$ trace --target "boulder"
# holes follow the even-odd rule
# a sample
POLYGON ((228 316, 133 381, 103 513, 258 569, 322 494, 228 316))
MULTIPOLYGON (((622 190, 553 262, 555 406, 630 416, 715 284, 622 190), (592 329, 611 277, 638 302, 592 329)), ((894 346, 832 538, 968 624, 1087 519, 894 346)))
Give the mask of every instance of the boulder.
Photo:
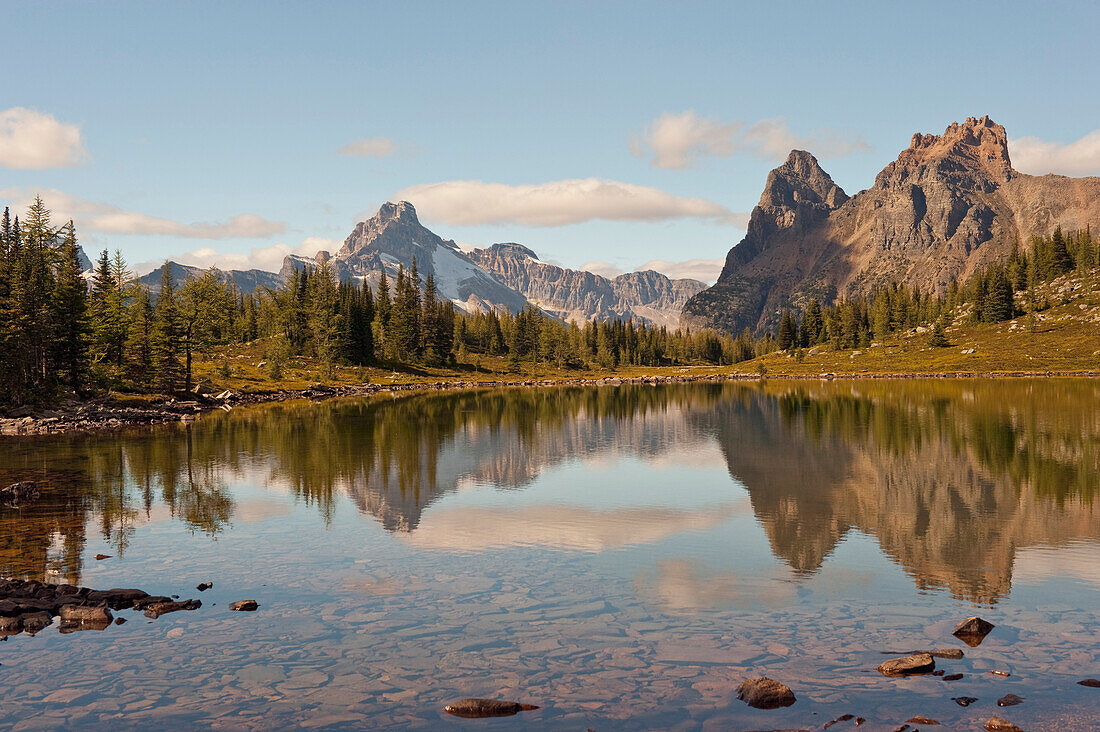
POLYGON ((243 600, 241 601, 237 601, 230 603, 229 608, 232 611, 255 611, 259 608, 257 601, 253 600, 243 600))
POLYGON ((32 636, 46 627, 52 624, 53 618, 52 613, 39 611, 25 614, 21 616, 23 630, 32 636))
POLYGON ((113 620, 113 616, 105 605, 62 605, 59 610, 61 621, 66 624, 98 624, 107 625, 113 620))
POLYGON ((480 718, 512 716, 522 711, 537 710, 538 706, 509 701, 504 701, 480 698, 467 698, 455 702, 444 707, 444 711, 455 716, 467 718, 480 718))
POLYGON ((877 670, 885 676, 904 676, 930 673, 935 670, 935 661, 930 654, 925 653, 889 660, 881 664, 877 670))
POLYGON ((35 482, 31 481, 22 481, 11 484, 5 488, 0 488, 0 503, 15 508, 32 503, 40 497, 40 492, 35 482))
POLYGON ((738 699, 755 708, 762 709, 772 709, 791 706, 797 699, 790 688, 778 681, 765 677, 745 680, 738 686, 737 693, 738 699))
POLYGON ((982 618, 975 616, 966 619, 957 625, 952 634, 971 647, 977 647, 994 628, 995 626, 982 618))

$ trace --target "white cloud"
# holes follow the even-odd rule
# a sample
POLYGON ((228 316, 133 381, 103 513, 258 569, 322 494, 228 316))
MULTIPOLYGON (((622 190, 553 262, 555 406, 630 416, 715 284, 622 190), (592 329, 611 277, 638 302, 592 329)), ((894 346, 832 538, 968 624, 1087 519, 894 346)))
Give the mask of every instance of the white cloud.
POLYGON ((342 147, 338 152, 342 155, 356 157, 373 157, 378 158, 391 156, 397 152, 398 146, 391 138, 368 138, 355 140, 342 147))
POLYGON ((458 225, 471 225, 491 223, 512 223, 531 226, 560 226, 595 220, 634 221, 660 221, 679 218, 700 218, 724 221, 733 214, 724 207, 706 199, 676 196, 653 188, 596 178, 554 181, 540 184, 514 185, 456 180, 412 186, 397 193, 393 200, 409 200, 426 219, 458 225))
POLYGON ((708 283, 712 283, 716 281, 721 271, 725 261, 724 259, 693 259, 681 261, 651 260, 638 267, 639 271, 652 270, 662 273, 672 279, 693 279, 708 283))
POLYGON ((222 222, 206 222, 186 223, 126 210, 108 203, 88 200, 56 190, 26 191, 16 188, 0 189, 0 199, 11 200, 17 209, 26 208, 33 200, 35 194, 41 195, 54 220, 63 221, 73 218, 79 230, 109 234, 158 235, 205 239, 248 238, 267 238, 286 232, 286 223, 267 220, 254 214, 241 214, 230 217, 222 222))
MULTIPOLYGON (((299 255, 312 258, 320 251, 324 250, 333 253, 342 245, 341 241, 319 237, 307 237, 295 246, 281 243, 265 247, 252 248, 247 253, 231 253, 221 252, 209 247, 204 247, 167 258, 180 263, 205 268, 215 266, 223 270, 237 269, 242 270, 257 269, 276 273, 281 267, 284 258, 289 255, 299 255)), ((163 260, 139 263, 133 268, 140 273, 151 271, 162 264, 163 260)))
POLYGON ((1066 144, 1045 141, 1035 137, 1026 137, 1009 140, 1009 149, 1014 168, 1022 172, 1037 175, 1052 173, 1079 176, 1100 174, 1100 130, 1094 130, 1078 140, 1066 144))
POLYGON ((782 159, 793 149, 806 149, 820 157, 839 157, 870 149, 862 138, 826 129, 815 130, 806 136, 795 135, 781 117, 760 120, 750 125, 740 121, 727 122, 701 117, 689 110, 679 114, 665 113, 652 122, 643 133, 634 136, 631 141, 631 150, 636 157, 651 157, 652 167, 668 169, 684 169, 692 166, 697 159, 707 157, 728 157, 739 152, 746 152, 762 158, 776 160, 782 159))
POLYGON ((78 166, 88 157, 83 144, 79 125, 60 122, 51 115, 22 107, 13 107, 0 112, 0 167, 15 169, 32 170, 78 166))
POLYGON ((592 261, 581 265, 580 269, 611 279, 623 273, 622 269, 610 263, 602 261, 592 261))

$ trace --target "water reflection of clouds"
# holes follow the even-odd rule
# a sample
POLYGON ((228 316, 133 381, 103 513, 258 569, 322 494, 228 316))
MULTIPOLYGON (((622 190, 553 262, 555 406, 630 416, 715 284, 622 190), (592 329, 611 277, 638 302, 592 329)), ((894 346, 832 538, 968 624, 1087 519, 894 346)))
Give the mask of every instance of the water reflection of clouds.
POLYGON ((1100 588, 1100 544, 1087 544, 1083 542, 1075 542, 1063 547, 1040 547, 1024 548, 1017 553, 1013 566, 1013 576, 1016 584, 1040 584, 1054 577, 1071 578, 1100 588))
POLYGON ((487 507, 475 506, 441 507, 425 515, 416 531, 399 535, 402 542, 417 548, 458 552, 476 552, 517 547, 533 547, 558 551, 598 552, 658 542, 679 534, 709 530, 750 509, 747 504, 731 502, 690 510, 661 507, 636 507, 601 510, 567 505, 536 505, 516 507, 487 507))
POLYGON ((634 581, 641 596, 670 610, 682 611, 739 607, 781 606, 791 601, 797 593, 796 583, 779 579, 729 571, 714 571, 695 559, 679 558, 659 561, 653 570, 640 572, 634 581))

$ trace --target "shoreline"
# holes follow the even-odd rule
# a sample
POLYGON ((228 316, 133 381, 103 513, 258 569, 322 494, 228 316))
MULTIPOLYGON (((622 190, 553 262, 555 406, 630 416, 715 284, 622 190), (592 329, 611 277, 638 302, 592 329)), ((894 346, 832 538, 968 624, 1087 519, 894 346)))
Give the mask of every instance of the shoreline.
POLYGON ((797 381, 953 379, 1098 378, 1100 371, 1086 370, 1065 372, 1038 371, 900 372, 863 373, 769 374, 739 372, 723 373, 660 375, 494 380, 477 381, 451 380, 397 384, 316 385, 301 389, 283 389, 196 395, 194 399, 180 400, 173 399, 160 404, 143 407, 122 406, 92 401, 33 411, 28 416, 0 417, 0 438, 109 432, 134 427, 193 422, 201 414, 217 409, 229 411, 238 406, 305 399, 314 401, 389 393, 497 388, 593 387, 632 384, 660 385, 665 384, 766 381, 770 379, 797 381))

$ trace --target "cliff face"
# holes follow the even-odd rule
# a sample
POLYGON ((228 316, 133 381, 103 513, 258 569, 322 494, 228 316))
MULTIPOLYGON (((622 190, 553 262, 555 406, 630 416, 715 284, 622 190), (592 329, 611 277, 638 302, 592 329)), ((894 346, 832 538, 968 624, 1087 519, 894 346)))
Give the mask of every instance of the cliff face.
POLYGON ((704 283, 689 279, 674 280, 654 271, 631 272, 611 279, 586 271, 566 269, 540 261, 532 250, 516 243, 504 243, 471 252, 471 258, 505 284, 524 295, 530 302, 563 319, 581 322, 591 319, 633 318, 653 325, 675 327, 684 304, 693 295, 706 288, 704 283))
POLYGON ((873 187, 848 198, 807 152, 793 150, 786 162, 771 172, 744 239, 730 251, 717 285, 692 298, 685 306, 680 320, 689 327, 711 326, 734 332, 774 327, 784 306, 800 309, 810 297, 834 298, 868 293, 873 287, 894 280, 926 290, 944 291, 953 278, 966 278, 981 266, 1007 257, 1015 243, 1025 244, 1033 234, 1048 235, 1057 224, 1070 231, 1100 224, 1100 177, 1075 179, 1057 175, 1029 176, 1012 169, 1004 127, 984 117, 950 125, 942 135, 914 134, 910 146, 877 175, 873 187))

